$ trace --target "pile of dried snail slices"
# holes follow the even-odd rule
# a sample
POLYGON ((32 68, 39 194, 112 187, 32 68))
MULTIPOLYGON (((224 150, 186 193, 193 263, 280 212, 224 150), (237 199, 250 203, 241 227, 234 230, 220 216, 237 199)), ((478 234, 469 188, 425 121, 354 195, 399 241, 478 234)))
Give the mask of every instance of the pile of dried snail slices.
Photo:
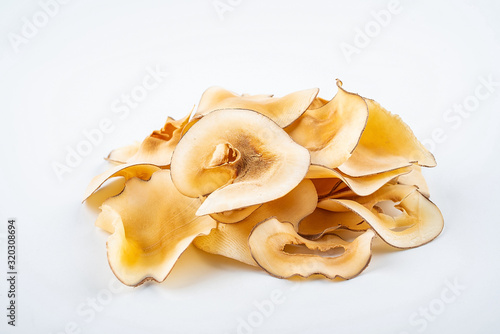
POLYGON ((225 256, 262 269, 279 278, 319 274, 331 279, 338 277, 349 279, 361 273, 371 260, 372 241, 376 236, 389 245, 401 249, 418 247, 431 241, 441 233, 444 224, 441 212, 429 199, 429 192, 420 168, 436 166, 435 158, 416 138, 409 127, 396 115, 390 113, 374 101, 343 90, 341 81, 337 81, 338 92, 330 101, 317 97, 319 89, 308 89, 277 98, 270 95, 238 95, 219 87, 212 87, 204 92, 195 114, 176 120, 169 117, 163 128, 155 131, 141 142, 112 151, 107 158, 114 166, 92 179, 86 191, 85 200, 94 194, 110 178, 123 177, 126 181, 118 194, 103 201, 96 225, 111 234, 107 241, 107 254, 110 267, 119 280, 128 286, 137 286, 149 280, 163 282, 178 259, 191 243, 203 251, 225 256))

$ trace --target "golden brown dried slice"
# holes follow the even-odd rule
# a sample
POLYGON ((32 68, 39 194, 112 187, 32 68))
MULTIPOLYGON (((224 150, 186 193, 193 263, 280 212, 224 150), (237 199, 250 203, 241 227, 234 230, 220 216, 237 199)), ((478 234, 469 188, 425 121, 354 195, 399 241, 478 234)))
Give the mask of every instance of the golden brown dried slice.
POLYGON ((208 196, 196 213, 202 215, 238 209, 267 202, 283 196, 297 186, 307 173, 310 161, 309 152, 304 148, 294 142, 279 126, 266 116, 250 110, 225 109, 212 112, 201 119, 182 137, 173 154, 171 166, 173 182, 180 192, 189 197, 208 196))
POLYGON ((109 153, 108 157, 104 158, 107 160, 113 163, 123 164, 125 163, 132 157, 137 153, 141 145, 141 142, 134 142, 136 143, 116 149, 115 149, 109 153))
POLYGON ((270 95, 245 95, 240 96, 234 93, 219 87, 211 87, 205 91, 199 103, 198 109, 193 118, 198 118, 204 116, 213 111, 219 109, 247 109, 256 111, 270 118, 280 126, 284 127, 289 125, 305 112, 315 98, 319 91, 317 88, 295 92, 280 98, 275 98, 270 95))
MULTIPOLYGON (((346 184, 356 194, 360 196, 366 196, 374 192, 391 180, 399 176, 410 173, 412 170, 411 166, 396 169, 376 174, 359 177, 352 177, 343 173, 337 169, 331 169, 323 166, 315 165, 311 165, 306 176, 308 178, 317 180, 321 180, 327 185, 321 185, 325 188, 331 184, 336 185, 335 181, 328 181, 331 179, 335 180, 336 179, 340 180, 346 184)), ((331 190, 337 190, 336 186, 331 190)), ((321 182, 318 181, 315 183, 319 184, 321 182)))
POLYGON ((246 218, 259 208, 262 204, 255 205, 243 208, 211 214, 210 215, 213 219, 219 222, 226 223, 236 223, 241 221, 246 218))
POLYGON ((444 224, 443 217, 439 209, 427 198, 420 193, 415 186, 399 185, 386 185, 378 191, 370 196, 357 198, 356 200, 346 199, 324 199, 318 203, 318 207, 324 209, 339 212, 342 208, 347 209, 355 213, 365 220, 385 242, 392 246, 399 248, 412 248, 420 246, 431 241, 441 233, 444 224), (390 201, 394 203, 394 208, 398 209, 402 212, 397 216, 386 214, 379 204, 386 201, 390 201))
POLYGON ((106 159, 113 162, 126 163, 149 163, 164 167, 170 165, 171 157, 174 150, 182 135, 184 127, 188 124, 191 113, 179 120, 175 120, 169 117, 162 129, 153 131, 153 133, 144 139, 144 140, 137 149, 135 145, 128 146, 112 151, 106 159))
POLYGON ((409 166, 413 163, 423 166, 432 167, 436 165, 434 157, 417 139, 409 127, 401 119, 398 115, 393 115, 373 100, 365 99, 368 106, 369 112, 368 122, 358 144, 351 157, 338 168, 344 173, 351 176, 363 176, 387 171, 409 166))
POLYGON ((329 101, 320 97, 316 97, 311 104, 308 109, 316 109, 321 107, 328 103, 329 101))
POLYGON ((172 183, 169 170, 162 170, 153 174, 149 181, 145 181, 135 178, 127 181, 124 191, 120 194, 107 200, 102 206, 102 212, 99 216, 96 224, 113 233, 107 240, 108 259, 110 266, 118 279, 127 285, 136 286, 150 280, 161 282, 166 278, 179 257, 196 236, 209 233, 211 229, 216 226, 216 222, 208 216, 197 217, 195 213, 200 204, 200 200, 186 197, 179 193, 172 183))
POLYGON ((317 203, 317 197, 315 189, 311 181, 305 179, 289 193, 282 197, 273 201, 264 204, 244 220, 233 224, 218 224, 217 229, 213 229, 209 235, 197 237, 194 241, 194 245, 203 250, 210 253, 222 255, 252 265, 257 265, 251 255, 248 246, 248 238, 253 227, 260 222, 273 216, 281 220, 290 222, 295 225, 306 216, 315 210, 317 203))
POLYGON ((316 190, 317 190, 318 196, 320 199, 326 197, 331 194, 343 184, 343 181, 339 179, 335 178, 316 178, 318 179, 311 178, 311 180, 315 186, 316 190))
POLYGON ((93 194, 109 179, 113 177, 123 177, 128 180, 134 177, 144 180, 149 180, 153 173, 160 170, 160 167, 150 164, 135 163, 133 164, 123 164, 114 166, 106 171, 94 177, 89 184, 86 189, 84 196, 84 201, 93 194))
POLYGON ((350 243, 335 235, 326 235, 317 240, 309 240, 298 235, 292 224, 272 218, 257 225, 253 230, 249 238, 249 246, 253 257, 260 267, 272 275, 281 278, 287 278, 297 275, 304 277, 308 277, 314 274, 320 274, 331 279, 338 277, 349 279, 355 277, 365 269, 371 259, 371 243, 375 233, 369 229, 350 243), (343 253, 335 257, 328 257, 325 253, 339 248, 343 249, 343 253), (307 248, 296 247, 293 252, 288 252, 286 248, 292 245, 302 245, 307 248), (314 254, 306 250, 318 251, 314 254))
POLYGON ((419 190, 422 194, 428 198, 430 197, 429 189, 426 181, 423 176, 421 167, 417 165, 412 165, 412 170, 409 174, 401 175, 397 180, 398 183, 406 185, 413 185, 417 186, 419 190))
POLYGON ((328 233, 340 228, 348 229, 354 231, 363 231, 368 229, 371 227, 364 222, 363 218, 350 211, 344 212, 336 212, 323 209, 317 208, 313 213, 301 220, 298 226, 298 233, 303 236, 309 239, 315 239, 323 234, 328 233))
POLYGON ((321 165, 331 168, 336 168, 347 160, 357 145, 362 132, 366 125, 368 114, 368 110, 363 98, 356 94, 350 93, 346 91, 342 88, 342 83, 337 81, 338 91, 333 99, 321 107, 314 109, 309 109, 299 118, 293 123, 285 129, 296 142, 309 150, 311 154, 311 163, 321 165))

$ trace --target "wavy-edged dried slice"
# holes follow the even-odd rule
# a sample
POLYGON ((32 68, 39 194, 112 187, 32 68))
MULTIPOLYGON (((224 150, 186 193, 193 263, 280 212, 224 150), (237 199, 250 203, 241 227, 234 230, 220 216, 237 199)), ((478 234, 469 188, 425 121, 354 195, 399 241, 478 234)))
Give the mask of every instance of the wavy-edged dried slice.
POLYGON ((320 97, 316 97, 311 104, 308 109, 316 109, 321 107, 328 103, 329 101, 325 99, 320 97))
POLYGON ((216 226, 216 222, 208 216, 197 217, 195 213, 201 202, 197 199, 189 198, 180 194, 172 183, 169 170, 162 170, 153 174, 149 181, 144 181, 136 178, 128 180, 122 193, 105 201, 102 206, 102 211, 96 223, 101 227, 113 233, 107 240, 108 260, 111 268, 119 280, 130 286, 137 286, 148 280, 162 282, 170 272, 179 257, 190 244, 196 236, 209 233, 211 229, 216 226))
POLYGON ((180 140, 173 154, 171 168, 173 181, 180 192, 189 197, 208 196, 196 213, 202 215, 232 210, 267 202, 283 196, 297 186, 307 173, 310 161, 309 152, 291 139, 286 132, 270 119, 254 111, 237 109, 225 109, 212 112, 200 119, 180 140))
POLYGON ((293 123, 285 129, 296 142, 309 150, 311 154, 311 163, 321 165, 331 168, 336 168, 345 162, 351 155, 358 143, 360 137, 366 125, 368 117, 368 108, 363 98, 356 94, 345 91, 342 87, 342 82, 337 80, 338 91, 334 98, 320 108, 313 109, 309 109, 293 123))
POLYGON ((127 146, 113 151, 109 154, 107 160, 120 163, 148 163, 163 167, 170 165, 172 154, 183 133, 183 130, 188 124, 192 111, 188 115, 181 119, 175 120, 169 116, 164 126, 159 130, 155 130, 152 134, 145 138, 143 142, 136 149, 134 145, 127 146))
POLYGON ((404 123, 398 115, 391 114, 378 103, 369 99, 365 99, 369 112, 368 122, 356 148, 349 159, 338 168, 344 173, 351 176, 361 176, 374 174, 409 166, 413 163, 423 166, 432 167, 437 165, 433 156, 418 140, 413 133, 409 126, 404 123))
POLYGON ((318 203, 318 207, 323 209, 335 211, 343 210, 347 209, 355 213, 365 220, 386 243, 394 247, 404 249, 418 247, 431 241, 441 233, 444 225, 443 217, 437 206, 419 192, 415 186, 399 185, 386 185, 378 191, 370 196, 357 198, 356 200, 346 199, 324 199, 318 203), (399 216, 394 217, 385 213, 377 204, 386 201, 391 201, 395 203, 394 207, 402 212, 399 216))
MULTIPOLYGON (((410 173, 412 170, 412 166, 404 167, 376 174, 359 177, 352 177, 343 173, 337 169, 332 169, 322 166, 312 164, 309 169, 306 178, 319 180, 315 183, 319 184, 321 179, 327 184, 322 186, 327 189, 329 185, 335 186, 336 184, 335 179, 338 179, 342 181, 356 194, 360 196, 366 196, 376 191, 391 180, 399 176, 410 173)), ((326 196, 330 195, 329 192, 326 196)), ((335 191, 336 187, 333 188, 335 191)))
POLYGON ((243 220, 249 216, 263 204, 255 205, 243 208, 211 214, 210 215, 213 219, 219 222, 226 223, 235 223, 239 222, 243 220))
POLYGON ((159 171, 161 168, 155 165, 149 164, 137 163, 132 164, 123 164, 114 166, 106 171, 94 177, 86 188, 83 202, 89 197, 93 194, 109 179, 113 177, 123 177, 128 180, 134 177, 144 180, 149 180, 151 176, 154 172, 159 171))
POLYGON ((248 238, 253 227, 260 222, 273 216, 278 218, 279 220, 288 221, 296 226, 305 217, 310 214, 315 210, 317 203, 317 196, 314 186, 310 180, 305 179, 299 185, 286 195, 278 199, 264 204, 244 220, 233 224, 218 224, 217 229, 213 229, 209 235, 197 237, 194 241, 194 245, 207 252, 224 256, 235 259, 241 262, 256 266, 256 264, 251 255, 248 246, 248 238))
POLYGON ((298 235, 292 224, 272 218, 257 225, 251 233, 248 241, 252 256, 259 266, 272 275, 281 278, 288 278, 296 275, 306 277, 316 274, 320 274, 331 279, 338 277, 349 279, 358 275, 366 268, 371 258, 371 243, 375 234, 372 230, 368 230, 359 236, 352 242, 347 242, 335 235, 325 235, 317 240, 310 240, 298 235), (299 249, 293 253, 286 252, 287 245, 302 245, 311 250, 316 250, 320 252, 325 252, 339 248, 344 250, 342 254, 336 257, 321 256, 323 254, 309 254, 299 249))
POLYGON ((354 231, 363 231, 369 229, 370 227, 361 217, 351 211, 341 212, 336 212, 318 208, 314 212, 299 222, 298 227, 298 233, 303 236, 309 239, 316 239, 326 233, 329 233, 337 229, 342 228, 354 231))
POLYGON ((417 186, 419 190, 422 194, 428 198, 430 198, 430 192, 426 181, 423 176, 421 167, 417 165, 412 165, 412 170, 409 174, 401 175, 397 180, 398 183, 406 185, 413 185, 417 186))
POLYGON ((282 127, 286 127, 300 117, 312 103, 319 91, 317 88, 304 90, 292 93, 280 98, 275 98, 270 95, 247 95, 245 94, 240 96, 221 87, 211 87, 205 91, 200 100, 198 108, 194 118, 202 117, 215 110, 220 109, 247 109, 256 111, 270 118, 282 127))
POLYGON ((109 153, 108 157, 104 158, 107 160, 113 163, 123 164, 125 163, 133 156, 138 152, 140 145, 141 147, 141 142, 136 141, 138 142, 133 143, 133 144, 116 149, 115 149, 109 153))

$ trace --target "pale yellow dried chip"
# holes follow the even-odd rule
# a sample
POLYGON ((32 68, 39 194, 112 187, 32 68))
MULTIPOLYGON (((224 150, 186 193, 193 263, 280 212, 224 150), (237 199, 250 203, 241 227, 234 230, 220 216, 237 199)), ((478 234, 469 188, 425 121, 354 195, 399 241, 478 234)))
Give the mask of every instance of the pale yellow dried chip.
POLYGON ((249 246, 253 257, 260 267, 272 275, 281 278, 288 278, 296 275, 306 277, 316 274, 320 274, 331 279, 338 277, 349 279, 358 275, 366 268, 371 258, 371 243, 375 234, 371 229, 365 232, 350 243, 335 235, 326 235, 317 240, 310 240, 298 235, 292 224, 272 218, 257 225, 249 236, 249 246), (343 249, 343 253, 335 257, 329 257, 324 253, 339 248, 343 249), (296 248, 293 253, 286 250, 288 245, 303 245, 307 249, 296 248), (305 251, 306 249, 318 251, 315 255, 305 251))
POLYGON ((307 173, 310 161, 309 152, 304 148, 294 142, 278 125, 268 118, 254 111, 238 109, 225 109, 212 112, 202 118, 182 137, 173 154, 171 168, 173 182, 180 192, 189 197, 207 196, 196 214, 201 215, 233 210, 267 202, 283 196, 297 186, 307 173))
POLYGON ((401 119, 398 115, 393 115, 373 100, 365 99, 368 106, 369 112, 368 122, 362 134, 358 144, 351 157, 339 167, 340 171, 351 176, 361 176, 379 173, 409 166, 413 163, 423 166, 432 167, 436 165, 434 157, 417 139, 409 127, 401 119))
POLYGON ((137 147, 134 145, 127 146, 113 151, 108 156, 107 160, 120 163, 147 163, 156 165, 162 167, 170 166, 171 157, 173 152, 183 133, 184 129, 188 124, 191 113, 190 112, 187 116, 179 120, 175 120, 169 117, 162 129, 153 131, 153 133, 144 139, 144 141, 137 147))
POLYGON ((116 149, 115 149, 109 153, 108 157, 105 158, 107 161, 118 164, 123 164, 125 163, 132 157, 137 153, 141 145, 141 142, 135 142, 135 143, 116 149))
POLYGON ((222 255, 252 265, 256 265, 250 253, 247 242, 251 231, 256 224, 270 217, 276 217, 281 220, 290 222, 295 225, 298 225, 299 221, 314 211, 317 204, 317 197, 315 189, 310 180, 303 180, 299 185, 286 195, 278 199, 264 204, 249 216, 245 219, 237 223, 229 224, 218 223, 217 229, 213 229, 209 235, 198 237, 194 240, 194 245, 203 250, 210 253, 222 255))
POLYGON ((364 219, 351 211, 343 212, 336 212, 323 209, 317 208, 313 213, 301 220, 298 226, 298 233, 303 236, 309 239, 316 239, 326 233, 329 233, 340 228, 348 229, 354 231, 364 231, 370 228, 370 226, 364 222, 364 219))
POLYGON ((247 109, 256 111, 268 117, 282 127, 286 127, 302 115, 311 104, 318 93, 319 89, 311 89, 295 92, 280 98, 275 98, 270 95, 245 95, 240 96, 234 93, 219 87, 211 87, 205 91, 201 99, 196 113, 193 118, 200 118, 217 109, 247 109))
POLYGON ((333 99, 321 107, 314 109, 309 109, 293 123, 285 129, 296 142, 309 150, 311 155, 311 163, 331 168, 336 168, 345 162, 351 155, 358 143, 362 132, 366 125, 368 116, 368 109, 364 100, 359 95, 347 92, 342 87, 342 83, 337 81, 338 91, 333 99))
POLYGON ((413 185, 417 186, 420 192, 425 196, 429 198, 430 194, 429 188, 425 179, 422 173, 421 167, 417 165, 412 165, 412 171, 408 174, 402 175, 398 177, 397 182, 401 184, 409 185, 413 185))
MULTIPOLYGON (((334 190, 336 190, 338 185, 335 180, 340 180, 346 184, 354 193, 360 196, 365 196, 371 194, 382 187, 385 184, 391 180, 399 176, 410 173, 412 170, 411 166, 396 169, 385 172, 359 177, 352 177, 343 173, 337 169, 331 169, 323 166, 315 165, 310 165, 306 178, 321 180, 325 181, 326 185, 322 186, 328 188, 329 184, 333 185, 334 190), (334 179, 330 181, 329 179, 334 179)), ((317 182, 314 184, 318 184, 321 182, 317 182)))
POLYGON ((320 274, 331 279, 339 277, 349 279, 359 274, 370 262, 372 240, 376 234, 389 245, 399 248, 414 248, 431 241, 441 233, 444 223, 440 210, 428 199, 429 191, 419 166, 435 166, 435 159, 415 137, 407 125, 375 102, 344 90, 338 79, 338 94, 330 101, 317 97, 318 89, 300 91, 278 98, 268 95, 238 95, 219 87, 207 88, 201 99, 195 116, 190 121, 190 115, 176 121, 169 117, 164 127, 154 132, 141 143, 112 151, 106 160, 120 164, 95 177, 88 186, 85 195, 86 199, 94 193, 111 177, 124 177, 126 184, 112 183, 92 198, 92 202, 100 202, 112 192, 121 191, 117 196, 108 199, 102 204, 96 225, 112 234, 107 243, 109 264, 116 276, 127 285, 136 286, 150 280, 161 282, 165 279, 182 253, 191 243, 207 252, 225 256, 263 269, 274 276, 282 278, 320 274))
POLYGON ((195 213, 201 202, 197 199, 189 198, 180 194, 172 183, 169 170, 162 170, 153 174, 149 181, 144 181, 136 178, 128 180, 122 193, 105 201, 102 206, 102 212, 95 223, 104 229, 113 233, 107 240, 108 259, 110 266, 118 279, 127 285, 136 286, 148 280, 163 281, 167 276, 180 256, 196 236, 209 233, 211 229, 216 226, 216 222, 208 216, 197 217, 195 213))
POLYGON ((386 185, 378 191, 370 196, 357 198, 356 200, 350 199, 332 199, 330 198, 322 200, 318 203, 318 207, 323 209, 341 212, 345 210, 350 210, 360 216, 385 242, 394 247, 401 248, 412 248, 420 246, 431 241, 441 233, 444 225, 443 217, 439 209, 427 198, 420 193, 415 186, 399 185, 386 185), (391 201, 395 204, 395 208, 402 212, 399 216, 386 215, 381 208, 376 206, 380 203, 385 201, 391 201))
POLYGON ((219 222, 226 223, 234 223, 239 222, 246 218, 259 208, 263 204, 259 204, 247 207, 233 210, 210 214, 213 219, 219 222))
POLYGON ((84 196, 84 201, 93 194, 109 179, 113 177, 122 177, 126 180, 136 177, 143 180, 148 180, 153 173, 161 169, 161 168, 155 165, 150 164, 136 163, 131 164, 122 164, 114 166, 106 171, 94 177, 86 188, 84 196))

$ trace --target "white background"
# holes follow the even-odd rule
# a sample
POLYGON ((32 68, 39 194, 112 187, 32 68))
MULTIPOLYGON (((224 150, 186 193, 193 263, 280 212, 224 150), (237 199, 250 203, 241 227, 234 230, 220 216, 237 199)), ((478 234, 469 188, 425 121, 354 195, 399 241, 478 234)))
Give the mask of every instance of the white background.
POLYGON ((58 5, 57 12, 45 22, 42 6, 36 1, 2 0, 0 7, 0 157, 0 260, 0 333, 106 333, 112 330, 123 333, 216 333, 307 333, 498 333, 500 329, 499 309, 500 291, 499 151, 500 101, 500 45, 499 2, 489 1, 401 1, 399 11, 382 27, 371 13, 389 9, 389 1, 356 2, 348 1, 219 1, 232 9, 221 13, 211 0, 185 1, 73 1, 58 5), (334 78, 342 79, 345 89, 379 101, 386 108, 401 115, 421 140, 431 147, 439 166, 426 172, 433 199, 445 215, 445 230, 435 241, 423 247, 405 251, 393 251, 378 246, 368 268, 358 277, 349 281, 309 280, 280 280, 243 264, 189 248, 164 283, 116 290, 117 282, 107 264, 105 244, 107 235, 93 226, 97 211, 80 203, 88 181, 108 166, 103 159, 112 149, 141 139, 162 125, 168 115, 178 118, 190 110, 208 86, 219 85, 240 93, 273 93, 280 96, 296 90, 319 87, 323 98, 330 98, 336 93, 334 78), (6 326, 6 227, 8 217, 17 217, 19 243, 17 328, 6 326), (113 129, 60 181, 53 169, 54 162, 64 164, 69 149, 74 149, 86 138, 82 132, 97 128, 103 119, 110 119, 113 129), (141 84, 148 71, 157 67, 168 74, 127 116, 114 112, 112 104, 141 84), (271 297, 275 289, 284 296, 260 322, 256 304, 271 297), (35 16, 40 26, 28 39, 22 35, 26 20, 32 22, 35 16), (356 36, 367 28, 371 36, 364 46, 356 36), (471 111, 461 115, 448 109, 465 104, 471 111), (347 43, 359 49, 348 57, 341 50, 347 43), (446 288, 449 283, 462 286, 456 294, 446 288), (253 323, 254 327, 242 329, 241 321, 253 323), (12 41, 15 35, 25 40, 18 45, 12 41), (491 80, 497 84, 486 87, 481 80, 491 80), (428 319, 421 314, 430 308, 428 319))

